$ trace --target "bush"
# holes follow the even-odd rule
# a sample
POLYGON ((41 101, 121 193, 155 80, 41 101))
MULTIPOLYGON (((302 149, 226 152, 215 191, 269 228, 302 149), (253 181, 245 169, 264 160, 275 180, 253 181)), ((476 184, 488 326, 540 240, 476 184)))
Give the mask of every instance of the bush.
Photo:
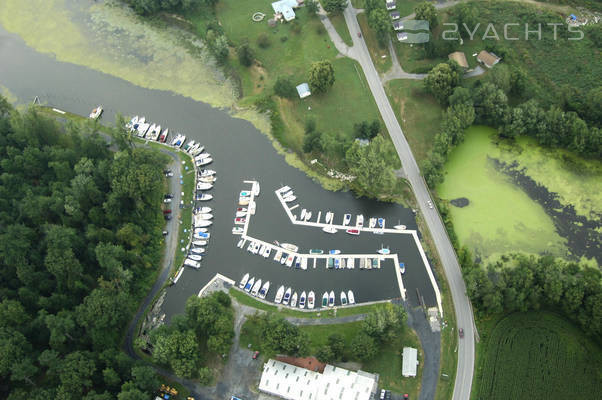
POLYGON ((284 43, 285 42, 289 39, 288 38, 287 36, 282 36, 280 39, 280 41, 284 43))
POLYGON ((237 52, 238 58, 240 63, 245 66, 248 67, 252 65, 254 60, 254 55, 252 50, 250 47, 247 43, 243 43, 237 48, 237 52))
POLYGON ((324 35, 322 34, 326 33, 325 27, 321 24, 316 26, 316 33, 319 35, 324 35))
POLYGON ((300 34, 302 30, 302 27, 300 23, 299 23, 295 20, 294 20, 288 24, 292 25, 291 26, 291 31, 296 34, 300 34))
POLYGON ((213 376, 213 375, 212 371, 208 368, 204 367, 199 369, 198 380, 201 385, 208 385, 212 382, 213 376))
POLYGON ((271 44, 271 42, 269 37, 266 33, 262 33, 258 36, 257 41, 257 43, 259 47, 263 49, 268 48, 271 44))
POLYGON ((279 77, 275 83, 274 87, 274 91, 276 95, 283 98, 287 98, 291 99, 295 97, 296 93, 296 89, 295 86, 288 77, 279 77))

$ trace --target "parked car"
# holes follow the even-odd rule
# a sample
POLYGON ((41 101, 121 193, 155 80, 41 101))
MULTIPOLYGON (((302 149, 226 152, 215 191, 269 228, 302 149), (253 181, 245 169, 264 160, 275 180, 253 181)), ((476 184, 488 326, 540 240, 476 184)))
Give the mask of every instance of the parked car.
POLYGON ((162 232, 163 236, 167 236, 168 235, 168 231, 164 231, 162 232))
POLYGON ((170 198, 164 198, 163 202, 166 203, 171 203, 172 199, 170 198))
POLYGON ((464 333, 463 328, 459 328, 459 337, 462 338, 464 337, 464 333))
POLYGON ((168 177, 173 177, 173 172, 170 170, 166 170, 165 172, 165 176, 168 177))
POLYGON ((167 214, 164 215, 165 220, 169 221, 170 220, 172 219, 171 215, 167 214))
POLYGON ((163 209, 163 214, 169 214, 173 211, 170 209, 165 209, 164 211, 163 209))
POLYGON ((380 395, 379 399, 380 397, 380 400, 384 400, 385 399, 385 395, 386 391, 383 389, 381 389, 380 395))
POLYGON ((403 397, 404 400, 409 400, 409 395, 408 394, 404 394, 403 397))
POLYGON ((173 194, 166 194, 165 193, 164 198, 168 198, 172 199, 174 196, 173 194))

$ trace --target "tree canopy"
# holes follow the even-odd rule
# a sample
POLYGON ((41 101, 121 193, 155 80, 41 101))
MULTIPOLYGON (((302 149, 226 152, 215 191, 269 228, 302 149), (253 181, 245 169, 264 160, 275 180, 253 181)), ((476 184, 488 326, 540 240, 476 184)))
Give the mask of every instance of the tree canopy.
POLYGON ((326 92, 331 88, 335 81, 335 75, 333 66, 330 61, 325 60, 312 63, 309 70, 309 84, 313 93, 317 94, 326 92))
POLYGON ((349 172, 357 178, 352 183, 356 193, 360 196, 375 197, 379 195, 391 194, 394 188, 396 179, 392 168, 396 155, 392 143, 379 134, 366 147, 356 140, 346 153, 346 161, 349 167, 349 172))

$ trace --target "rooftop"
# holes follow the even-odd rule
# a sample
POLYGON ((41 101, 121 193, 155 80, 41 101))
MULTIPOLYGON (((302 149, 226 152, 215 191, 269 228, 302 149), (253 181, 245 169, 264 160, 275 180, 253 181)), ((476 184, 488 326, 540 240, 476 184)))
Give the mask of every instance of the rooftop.
POLYGON ((457 62, 460 67, 467 68, 469 67, 466 57, 464 53, 465 52, 455 51, 457 52, 450 53, 448 56, 449 59, 457 62))
POLYGON ((417 367, 418 363, 417 356, 417 349, 409 347, 403 347, 402 364, 402 376, 407 377, 415 377, 417 372, 417 367))
POLYGON ((482 63, 489 68, 491 68, 501 60, 500 58, 493 53, 487 52, 486 50, 482 50, 477 56, 477 60, 482 63))

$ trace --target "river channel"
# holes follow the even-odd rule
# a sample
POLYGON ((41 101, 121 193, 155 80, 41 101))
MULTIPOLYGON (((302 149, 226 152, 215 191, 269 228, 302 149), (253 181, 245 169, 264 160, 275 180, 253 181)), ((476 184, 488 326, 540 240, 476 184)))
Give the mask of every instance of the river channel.
POLYGON ((198 292, 217 272, 237 281, 246 273, 272 282, 271 299, 280 283, 299 291, 315 290, 317 298, 326 290, 334 290, 337 294, 342 290, 354 290, 356 302, 368 302, 401 297, 393 263, 389 260, 378 270, 349 270, 326 270, 323 259, 314 270, 311 266, 305 271, 284 267, 270 259, 251 255, 245 250, 235 247, 239 237, 231 234, 238 193, 249 186, 242 182, 248 178, 261 183, 261 193, 257 200, 257 211, 249 227, 249 234, 267 242, 277 240, 296 244, 307 253, 308 248, 339 249, 344 253, 374 253, 382 246, 389 247, 407 267, 403 280, 410 306, 418 305, 418 292, 426 306, 437 306, 435 293, 413 237, 408 234, 375 235, 367 232, 353 237, 341 231, 333 236, 323 232, 318 228, 292 225, 273 191, 284 185, 292 187, 302 207, 317 212, 333 211, 339 224, 344 213, 386 218, 388 228, 401 223, 411 230, 417 229, 412 211, 399 205, 355 198, 351 192, 329 192, 306 176, 303 172, 287 164, 283 156, 277 153, 268 138, 246 121, 234 118, 227 112, 170 92, 141 88, 121 79, 84 67, 58 61, 49 55, 39 53, 27 46, 19 36, 7 32, 0 26, 0 83, 22 103, 30 103, 37 95, 42 103, 85 116, 100 103, 104 106, 103 123, 110 123, 118 112, 126 116, 140 115, 171 129, 186 134, 188 139, 202 143, 215 160, 209 168, 216 170, 218 179, 212 192, 214 200, 204 204, 213 208, 214 221, 207 253, 199 270, 186 269, 177 284, 168 289, 163 308, 167 318, 184 311, 185 300, 198 292))

